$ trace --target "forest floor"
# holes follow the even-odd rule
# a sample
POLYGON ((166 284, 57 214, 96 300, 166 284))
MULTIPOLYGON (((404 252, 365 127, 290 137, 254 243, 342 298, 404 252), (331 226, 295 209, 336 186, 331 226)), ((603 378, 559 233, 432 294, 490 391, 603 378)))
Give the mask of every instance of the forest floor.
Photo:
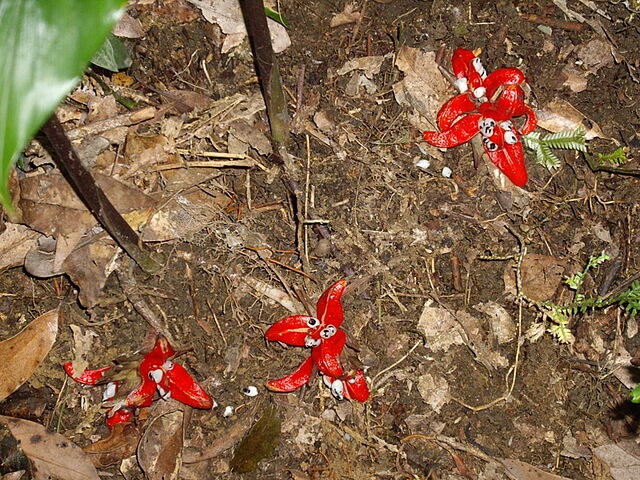
MULTIPOLYGON (((56 343, 26 384, 0 405, 0 414, 30 419, 55 430, 82 447, 109 438, 88 453, 102 472, 129 479, 146 478, 239 478, 230 465, 250 425, 267 412, 281 419, 278 447, 243 478, 278 479, 364 479, 371 478, 470 479, 537 478, 606 479, 640 478, 639 407, 630 402, 629 391, 640 379, 629 364, 640 348, 639 321, 619 304, 567 313, 567 342, 553 335, 552 307, 575 302, 577 293, 564 281, 604 252, 609 259, 588 270, 579 289, 587 298, 610 299, 628 290, 640 271, 640 179, 640 12, 636 2, 568 2, 565 13, 553 2, 445 2, 440 0, 280 1, 291 43, 278 57, 292 120, 288 172, 273 160, 267 120, 248 40, 221 31, 222 22, 207 21, 198 5, 230 2, 135 1, 128 13, 142 35, 124 41, 133 59, 131 67, 117 75, 94 68, 58 112, 66 127, 111 196, 151 249, 164 253, 166 265, 154 276, 135 268, 56 181, 44 151, 35 146, 25 155, 32 170, 17 176, 16 204, 27 228, 6 222, 7 230, 20 229, 22 253, 0 273, 0 338, 9 338, 33 319, 61 305, 56 343), (455 92, 435 66, 435 53, 445 48, 447 62, 454 48, 480 49, 486 71, 517 65, 528 79, 527 102, 537 110, 542 128, 586 128, 588 151, 556 150, 561 165, 551 171, 527 156, 529 179, 524 189, 514 187, 485 159, 475 163, 471 146, 435 150, 422 141, 422 130, 435 130, 433 114, 455 92), (364 367, 372 397, 367 402, 337 401, 319 379, 290 394, 268 392, 264 383, 294 371, 306 350, 265 341, 264 332, 276 321, 314 304, 325 289, 343 277, 349 283, 343 299, 344 325, 364 367), (99 388, 87 388, 68 379, 61 365, 72 360, 94 369, 151 347, 158 329, 184 354, 178 359, 218 403, 212 410, 189 409, 171 399, 140 410, 128 429, 108 432, 99 388), (144 441, 178 460, 174 477, 165 472, 169 464, 143 462, 144 441), (41 232, 54 239, 53 266, 33 256, 41 232), (146 108, 143 120, 131 120, 113 90, 146 108), (178 435, 149 430, 161 420, 170 427, 180 411, 178 435), (258 387, 256 397, 242 393, 249 386, 258 387), (624 146, 625 162, 611 154, 624 146)), ((254 432, 251 452, 262 450, 254 432)))

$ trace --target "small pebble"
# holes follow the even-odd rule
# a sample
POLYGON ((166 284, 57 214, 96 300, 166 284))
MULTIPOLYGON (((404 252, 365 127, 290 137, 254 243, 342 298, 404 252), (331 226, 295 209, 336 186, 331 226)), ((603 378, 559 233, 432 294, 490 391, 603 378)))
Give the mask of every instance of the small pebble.
POLYGON ((253 397, 257 396, 259 392, 258 391, 257 387, 253 386, 248 386, 242 389, 242 393, 249 397, 253 397))
POLYGON ((415 163, 415 167, 416 167, 422 170, 427 170, 430 166, 430 161, 426 159, 420 159, 415 163))
POLYGON ((442 173, 441 173, 444 178, 451 178, 452 174, 452 169, 446 166, 442 168, 442 173))
POLYGON ((228 418, 232 416, 234 413, 234 407, 232 406, 226 406, 224 410, 222 415, 224 418, 228 418))

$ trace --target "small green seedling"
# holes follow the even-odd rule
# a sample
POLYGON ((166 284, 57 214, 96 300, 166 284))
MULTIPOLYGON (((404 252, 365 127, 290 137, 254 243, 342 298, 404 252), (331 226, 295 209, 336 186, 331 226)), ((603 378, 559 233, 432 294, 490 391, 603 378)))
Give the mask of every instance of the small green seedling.
POLYGON ((586 152, 586 142, 585 135, 586 131, 583 127, 579 127, 574 130, 570 130, 549 134, 542 136, 540 132, 534 132, 522 137, 525 148, 534 154, 537 162, 550 170, 559 168, 561 162, 557 155, 553 151, 554 149, 573 150, 586 152))
POLYGON ((628 147, 620 147, 608 154, 598 153, 598 161, 599 165, 603 166, 608 164, 615 166, 620 166, 626 164, 628 158, 627 156, 629 149, 628 147))
MULTIPOLYGON (((631 316, 635 316, 640 310, 640 281, 634 281, 629 288, 617 295, 608 298, 599 296, 589 297, 581 291, 587 272, 600 266, 610 258, 605 252, 597 256, 592 256, 583 270, 569 277, 565 281, 569 288, 574 291, 574 297, 571 303, 559 305, 548 302, 538 303, 534 302, 546 318, 551 319, 551 324, 547 329, 559 342, 571 344, 575 339, 568 325, 573 317, 591 310, 615 306, 622 308, 631 316)), ((538 338, 544 333, 544 323, 535 323, 530 328, 528 336, 532 341, 538 338)))

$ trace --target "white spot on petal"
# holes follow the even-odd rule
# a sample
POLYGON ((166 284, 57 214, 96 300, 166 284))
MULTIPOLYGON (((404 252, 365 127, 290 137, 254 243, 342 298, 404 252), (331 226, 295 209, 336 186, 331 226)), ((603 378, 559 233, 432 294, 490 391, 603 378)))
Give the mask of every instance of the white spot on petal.
POLYGON ((169 371, 173 369, 174 363, 170 360, 166 360, 162 366, 162 367, 165 371, 169 371))
POLYGON ((456 87, 460 93, 464 93, 469 90, 468 89, 468 82, 467 78, 464 77, 456 79, 455 84, 456 87))
POLYGON ((170 397, 171 399, 171 392, 169 391, 164 390, 160 385, 157 385, 157 390, 161 399, 166 400, 168 400, 170 397))
POLYGON ((105 390, 103 394, 103 401, 107 401, 111 399, 116 395, 117 389, 117 384, 113 382, 109 382, 111 383, 108 383, 105 390))
POLYGON ((160 383, 164 375, 164 373, 162 369, 154 369, 156 370, 151 370, 149 373, 149 377, 156 383, 160 383))
POLYGON ((336 380, 332 383, 331 388, 331 392, 334 397, 339 400, 343 400, 344 398, 344 385, 342 381, 340 380, 336 380))

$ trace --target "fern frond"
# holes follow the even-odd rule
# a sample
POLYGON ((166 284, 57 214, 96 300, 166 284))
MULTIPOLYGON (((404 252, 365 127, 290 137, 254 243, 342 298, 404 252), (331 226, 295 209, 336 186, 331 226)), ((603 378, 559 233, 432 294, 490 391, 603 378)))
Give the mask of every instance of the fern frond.
POLYGON ((619 147, 614 151, 610 153, 606 154, 598 153, 598 161, 600 165, 604 165, 607 163, 617 166, 624 165, 628 160, 627 156, 629 149, 628 147, 619 147))
POLYGON ((540 145, 540 150, 542 151, 543 159, 543 164, 546 168, 550 170, 559 168, 561 164, 560 160, 551 149, 549 146, 544 143, 540 145))
POLYGON ((547 135, 542 140, 542 144, 552 148, 574 150, 585 152, 586 150, 585 135, 586 131, 583 127, 579 127, 572 131, 563 131, 547 135))
POLYGON ((532 132, 522 137, 522 140, 525 147, 526 148, 532 151, 536 151, 537 147, 540 143, 540 136, 541 136, 540 132, 532 132))

